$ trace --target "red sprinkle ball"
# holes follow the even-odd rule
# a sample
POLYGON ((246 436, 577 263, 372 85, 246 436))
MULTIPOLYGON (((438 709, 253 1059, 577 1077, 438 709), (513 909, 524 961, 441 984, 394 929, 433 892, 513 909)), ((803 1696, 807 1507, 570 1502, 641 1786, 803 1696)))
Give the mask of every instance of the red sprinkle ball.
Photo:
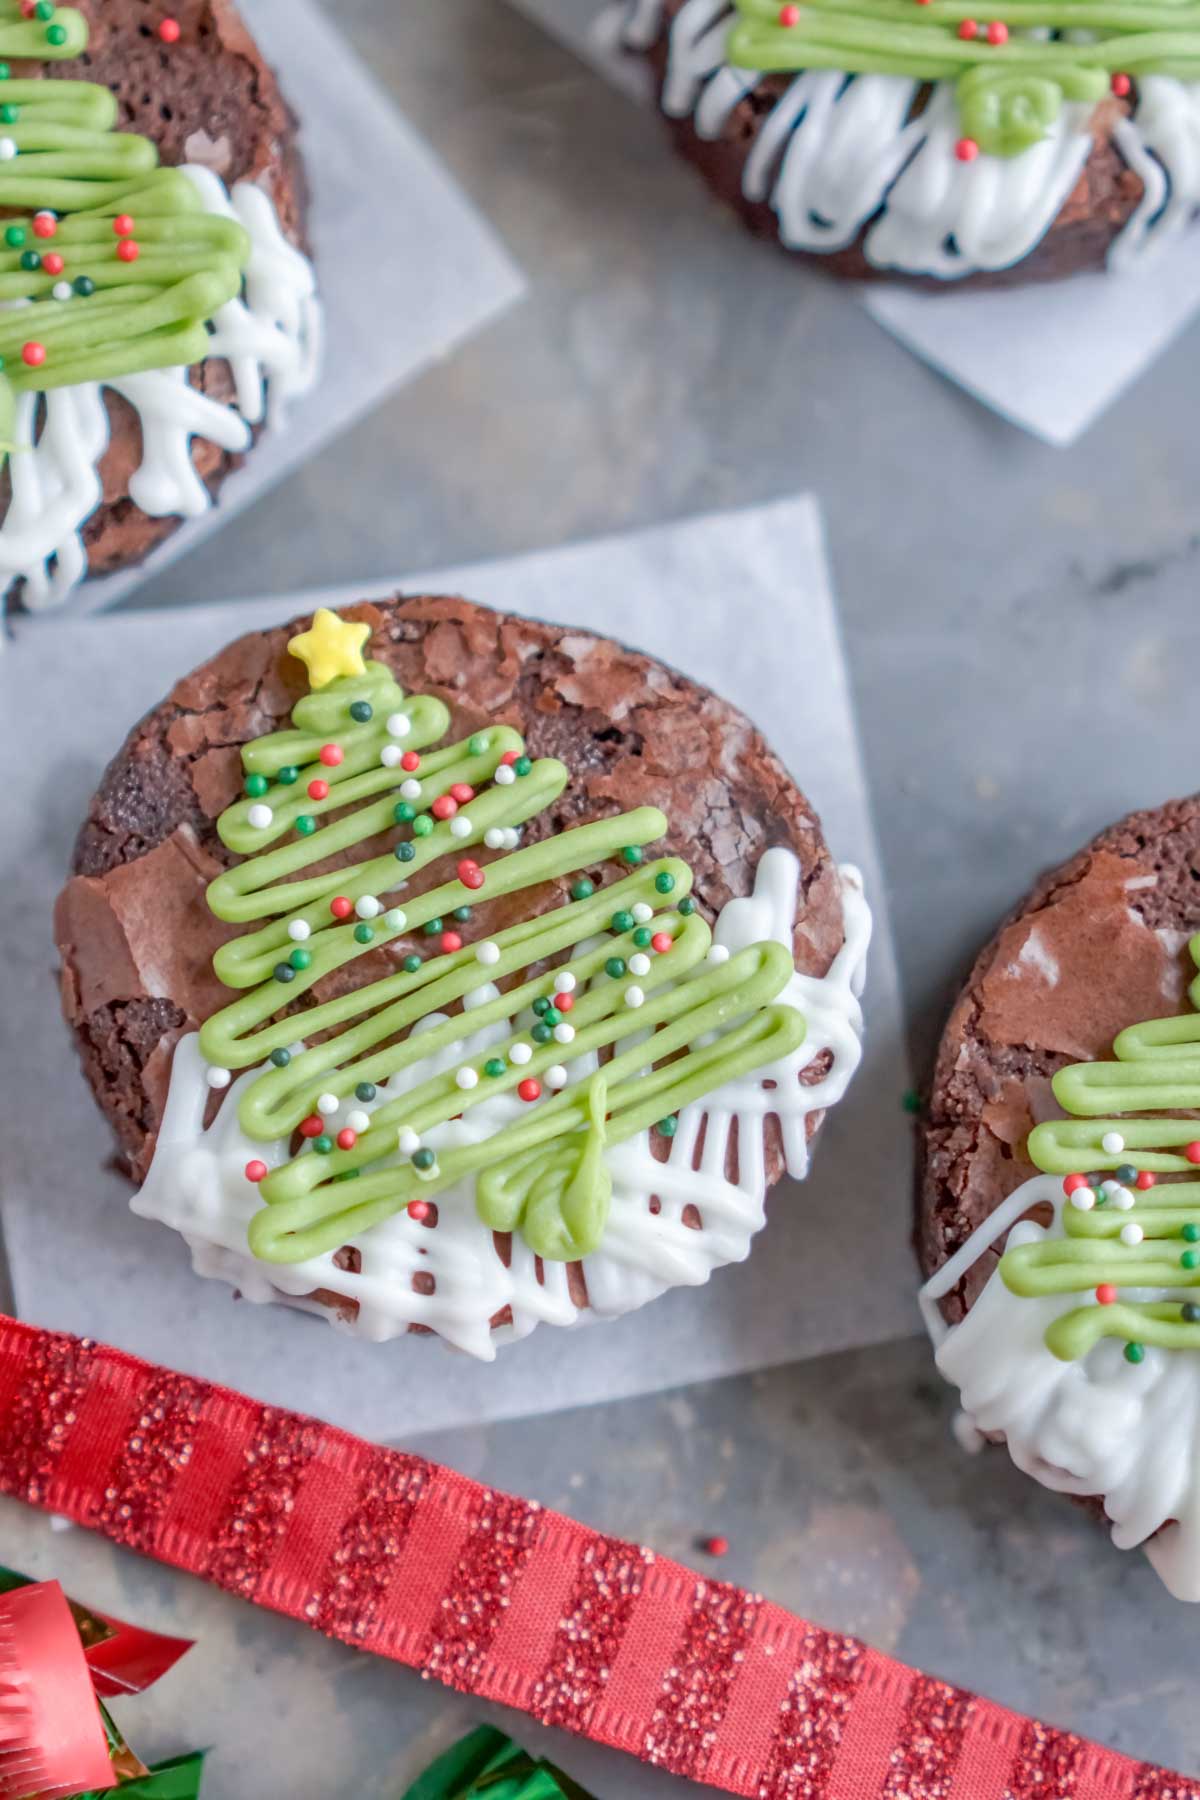
POLYGON ((339 766, 344 761, 344 751, 340 745, 333 743, 329 743, 322 746, 319 752, 319 760, 324 766, 331 767, 339 766))
POLYGON ((46 351, 44 345, 34 340, 23 344, 21 353, 23 362, 30 367, 40 367, 46 362, 46 351))
POLYGON ((32 228, 35 236, 42 239, 52 238, 56 235, 58 228, 58 221, 54 214, 44 211, 36 214, 32 222, 32 228))
POLYGON ((519 752, 515 750, 507 750, 501 755, 500 762, 505 765, 511 766, 518 760, 519 752))
POLYGON ((131 236, 135 228, 134 218, 126 212, 115 217, 113 221, 113 231, 116 236, 123 238, 131 236))
POLYGON ((430 810, 434 818, 443 821, 449 819, 458 812, 458 803, 451 794, 447 793, 436 798, 432 803, 430 810))
POLYGON ((1065 1194, 1068 1198, 1079 1189, 1088 1185, 1087 1177, 1083 1174, 1073 1173, 1065 1178, 1063 1182, 1063 1189, 1065 1194))
POLYGON ((1111 90, 1114 95, 1121 98, 1127 97, 1131 91, 1132 83, 1129 74, 1117 72, 1113 74, 1111 80, 1111 90))
POLYGON ((665 954, 673 948, 673 939, 667 932, 656 932, 651 939, 651 946, 656 953, 665 954))
POLYGON ((268 1173, 267 1165, 259 1159, 254 1159, 246 1163, 244 1171, 247 1180, 253 1183, 261 1182, 268 1173))
POLYGON ((353 1149, 357 1141, 357 1134, 351 1127, 346 1127, 338 1132, 336 1139, 337 1146, 344 1151, 353 1149))
POLYGON ((1097 1302, 1101 1305, 1110 1305, 1116 1302, 1117 1296, 1117 1290, 1113 1285, 1108 1283, 1099 1285, 1095 1290, 1097 1302))
POLYGON ((1184 1154, 1188 1162, 1194 1165, 1200 1163, 1200 1141, 1193 1140, 1185 1148, 1184 1154))
POLYGON ((1000 21, 994 21, 988 24, 986 34, 988 43, 997 46, 1005 44, 1008 40, 1009 33, 1008 26, 1000 21))
POLYGON ((955 154, 958 160, 965 163, 973 162, 979 156, 979 144, 971 138, 960 138, 955 145, 955 154))
POLYGON ((779 19, 780 25, 785 28, 793 28, 800 22, 800 7, 795 4, 785 4, 780 8, 779 19))
POLYGON ((462 949, 463 941, 461 935, 457 932, 448 930, 441 934, 441 947, 444 953, 452 953, 462 949))
POLYGON ((181 28, 176 18, 166 17, 159 22, 158 28, 158 36, 163 43, 170 45, 178 42, 181 34, 181 28))
POLYGON ((475 789, 466 783, 453 783, 449 790, 451 797, 460 805, 469 803, 475 796, 475 789))
POLYGON ((320 778, 315 778, 308 785, 307 791, 310 798, 319 801, 328 797, 330 790, 328 782, 320 778))
POLYGON ((957 34, 960 39, 969 41, 975 38, 978 34, 979 27, 976 21, 972 19, 962 20, 957 29, 957 34))
POLYGON ((408 1203, 407 1210, 408 1216, 416 1222, 422 1224, 426 1222, 431 1216, 432 1208, 429 1202, 418 1199, 408 1203))
POLYGON ((478 890, 484 883, 485 877, 483 871, 476 862, 470 859, 465 859, 459 863, 457 871, 460 882, 469 889, 478 890))
POLYGON ((353 911, 353 902, 347 897, 337 896, 330 903, 330 911, 333 917, 340 919, 346 919, 353 911))
POLYGON ((42 257, 42 268, 48 274, 56 276, 62 273, 65 266, 64 259, 61 254, 51 252, 42 257))
POLYGON ((1145 1191, 1156 1185, 1156 1176, 1147 1170, 1139 1173, 1136 1179, 1136 1187, 1140 1190, 1145 1191))
POLYGON ((21 0, 21 4, 20 8, 22 16, 27 19, 31 19, 35 16, 36 0, 21 0))
POLYGON ((518 1096, 522 1101, 531 1103, 540 1098, 542 1091, 540 1082, 533 1078, 526 1078, 519 1083, 517 1090, 518 1096))
POLYGON ((575 1003, 574 993, 569 991, 561 991, 554 994, 552 1003, 557 1010, 564 1013, 568 1013, 572 1010, 575 1003))
POLYGON ((322 1134, 324 1130, 324 1119, 318 1114, 313 1114, 304 1119, 298 1128, 301 1136, 308 1138, 314 1138, 322 1134))
POLYGON ((729 1540, 724 1535, 715 1535, 702 1540, 701 1547, 706 1554, 718 1558, 724 1557, 729 1551, 729 1540))
POLYGON ((131 238, 125 238, 118 244, 116 253, 119 260, 128 263, 136 261, 140 254, 139 245, 131 238))
POLYGON ((420 765, 420 758, 417 752, 411 750, 405 752, 402 756, 400 765, 403 770, 410 773, 418 769, 420 765))

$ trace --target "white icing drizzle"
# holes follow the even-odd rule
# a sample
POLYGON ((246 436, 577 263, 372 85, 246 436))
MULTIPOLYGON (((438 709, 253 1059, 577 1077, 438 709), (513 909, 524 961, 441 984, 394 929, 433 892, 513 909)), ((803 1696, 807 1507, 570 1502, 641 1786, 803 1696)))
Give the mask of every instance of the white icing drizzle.
MULTIPOLYGON (((1065 1236, 1061 1222, 1065 1198, 1059 1179, 1039 1174, 1010 1195, 921 1290, 921 1308, 941 1373, 960 1390, 963 1411, 960 1441, 970 1442, 970 1432, 1003 1436, 1014 1464, 1053 1491, 1102 1497, 1117 1548, 1142 1546, 1169 1591, 1180 1600, 1200 1601, 1200 1352, 1146 1348, 1142 1363, 1129 1364, 1118 1341, 1103 1338, 1078 1361, 1059 1361, 1045 1345, 1044 1332, 1057 1316, 1086 1304, 1086 1297, 1071 1293, 1029 1298, 1013 1295, 995 1270, 961 1323, 948 1328, 937 1305, 994 1246, 1065 1236), (1049 1230, 1022 1215, 1048 1203, 1055 1211, 1049 1230)), ((1167 1290, 1138 1289, 1130 1296, 1147 1301, 1171 1297, 1167 1290)))
MULTIPOLYGON (((803 1011, 808 1035, 792 1057, 723 1087, 682 1112, 666 1162, 654 1159, 648 1133, 607 1151, 614 1196, 601 1250, 583 1262, 589 1304, 581 1309, 571 1291, 566 1264, 540 1263, 517 1233, 506 1263, 476 1211, 473 1179, 436 1194, 437 1225, 420 1225, 404 1211, 351 1241, 361 1261, 357 1272, 340 1268, 330 1253, 293 1265, 261 1264, 247 1250, 246 1226, 262 1201, 243 1171, 252 1156, 276 1167, 288 1157, 286 1142, 264 1147, 245 1138, 236 1119, 239 1096, 260 1071, 248 1070, 225 1091, 218 1115, 207 1131, 202 1123, 211 1096, 194 1034, 175 1049, 168 1099, 152 1166, 132 1210, 178 1230, 188 1243, 196 1273, 229 1281, 253 1302, 288 1301, 319 1313, 337 1327, 373 1341, 390 1339, 419 1323, 482 1360, 493 1360, 498 1342, 526 1337, 540 1322, 567 1326, 631 1311, 676 1285, 701 1286, 716 1267, 743 1260, 765 1219, 764 1120, 771 1114, 779 1120, 788 1172, 802 1178, 809 1164, 807 1123, 841 1098, 861 1058, 862 1015, 859 1001, 872 922, 858 872, 847 865, 841 872, 845 941, 827 974, 819 980, 796 972, 778 999, 803 1011), (316 1289, 332 1290, 358 1304, 352 1323, 310 1298, 316 1289), (800 1072, 828 1051, 832 1066, 812 1085, 801 1084, 800 1072), (737 1181, 725 1175, 729 1138, 737 1128, 737 1181), (433 1276, 433 1294, 413 1290, 418 1275, 433 1276), (510 1307, 512 1324, 493 1329, 491 1319, 510 1307), (702 1126, 705 1136, 698 1167, 694 1166, 702 1126)), ((800 868, 791 852, 773 848, 760 859, 753 896, 728 903, 716 924, 715 941, 731 950, 773 936, 790 947, 800 868)), ((470 1034, 382 1087, 367 1111, 510 1036, 511 1024, 501 1023, 470 1034)), ((424 1137, 434 1150, 488 1137, 525 1112, 516 1096, 499 1095, 424 1137)), ((571 1082, 586 1079, 597 1063, 582 1055, 567 1065, 571 1082)), ((467 997, 467 1010, 497 995, 489 982, 467 997)), ((428 1029, 443 1018, 433 1014, 414 1029, 428 1029)))
MULTIPOLYGON (((780 239, 788 248, 819 253, 845 248, 866 228, 862 252, 875 267, 949 280, 1017 264, 1037 246, 1074 189, 1092 148, 1091 107, 1065 103, 1045 140, 1013 158, 982 156, 966 164, 954 154, 960 133, 952 84, 938 83, 920 117, 908 117, 920 84, 904 77, 805 70, 795 76, 762 122, 742 174, 746 199, 770 204, 778 218, 780 239)), ((1144 198, 1109 251, 1113 269, 1126 269, 1182 231, 1200 207, 1200 84, 1152 76, 1139 80, 1136 114, 1115 127, 1116 146, 1146 187, 1144 198)), ((687 0, 671 22, 662 108, 671 118, 689 118, 702 140, 718 139, 740 100, 757 89, 764 76, 724 64, 725 47, 733 10, 728 0, 687 0)), ((664 0, 621 0, 628 12, 623 42, 633 50, 654 44, 664 24, 664 0)))
POLYGON ((283 236, 272 201, 263 189, 249 181, 236 184, 231 193, 211 170, 188 164, 183 171, 198 190, 206 210, 238 219, 249 233, 252 245, 242 297, 226 303, 214 321, 210 354, 228 359, 236 386, 236 405, 219 404, 191 385, 183 368, 172 368, 19 396, 14 440, 24 447, 9 457, 12 497, 0 530, 0 588, 23 577, 23 603, 32 611, 60 605, 88 571, 81 529, 103 500, 99 466, 109 441, 109 423, 102 392, 105 385, 125 399, 138 415, 142 438, 142 457, 127 486, 130 497, 148 516, 199 516, 213 501, 192 463, 191 440, 199 435, 231 454, 249 449, 254 423, 279 424, 286 402, 308 390, 315 382, 320 354, 320 311, 312 265, 283 236))

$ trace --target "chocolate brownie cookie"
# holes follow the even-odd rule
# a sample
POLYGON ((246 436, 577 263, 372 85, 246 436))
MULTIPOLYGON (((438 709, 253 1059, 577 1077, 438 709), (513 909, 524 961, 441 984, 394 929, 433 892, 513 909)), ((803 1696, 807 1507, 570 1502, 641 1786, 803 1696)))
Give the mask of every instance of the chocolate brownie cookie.
POLYGON ((27 356, 5 359, 27 411, 17 413, 13 437, 26 448, 0 490, 0 581, 33 606, 57 603, 86 574, 100 575, 140 560, 182 521, 207 506, 267 422, 266 390, 273 416, 314 379, 318 329, 313 273, 304 253, 306 192, 294 118, 232 0, 181 0, 166 18, 137 0, 81 0, 77 7, 57 9, 72 34, 45 63, 24 56, 9 63, 11 92, 21 92, 12 180, 0 173, 0 204, 25 237, 10 248, 32 259, 30 299, 63 302, 59 315, 116 292, 114 259, 136 262, 127 279, 151 275, 175 300, 182 282, 232 254, 234 280, 193 302, 215 322, 211 339, 193 335, 158 361, 151 352, 77 358, 69 378, 56 372, 63 354, 35 318, 28 333, 46 352, 30 372, 27 356), (41 208, 37 155, 21 150, 21 118, 68 104, 72 83, 115 102, 110 120, 92 104, 76 126, 94 128, 91 144, 78 142, 74 206, 112 215, 114 238, 106 244, 79 241, 81 226, 52 182, 43 190, 58 216, 41 208), (226 222, 241 241, 202 239, 169 265, 164 261, 145 177, 129 178, 122 194, 102 179, 117 132, 152 146, 162 170, 188 169, 188 188, 171 190, 171 199, 226 222), (184 387, 165 359, 195 351, 184 387), (30 461, 43 465, 49 505, 25 475, 30 461))
POLYGON ((1178 135, 1200 107, 1200 89, 1188 79, 1198 37, 1190 6, 1144 65, 1123 31, 1102 32, 1085 48, 976 20, 967 4, 917 19, 909 0, 895 0, 895 21, 826 0, 782 7, 773 0, 631 0, 625 42, 650 57, 677 145, 756 232, 812 257, 831 273, 861 279, 895 275, 934 289, 961 282, 997 286, 1063 277, 1082 270, 1127 266, 1150 247, 1188 226, 1200 204, 1200 185, 1178 135))
POLYGON ((967 1416, 980 1433, 1007 1441, 1015 1460, 1049 1486, 1102 1501, 1122 1547, 1154 1536, 1149 1553, 1174 1593, 1200 1598, 1192 1416, 1200 1389, 1200 1255, 1200 1187, 1193 1177, 1200 1152, 1200 1023, 1193 934, 1200 925, 1200 795, 1125 818, 1040 882, 981 953, 945 1028, 923 1129, 917 1231, 927 1314, 943 1372, 960 1387, 967 1416))
MULTIPOLYGON (((226 1210, 236 1221, 202 1248, 197 1266, 298 1298, 337 1294, 342 1314, 376 1337, 423 1323, 486 1355, 492 1315, 521 1332, 536 1323, 512 1241, 478 1285, 488 1310, 447 1320, 424 1282, 381 1307, 349 1284, 380 1252, 409 1261, 400 1233, 422 1240, 447 1199, 430 1173, 455 1125, 430 1127, 417 1151, 401 1130, 402 1176, 381 1177, 355 1140, 383 1141, 374 1108, 386 1105, 391 1149, 414 1075, 401 1044, 408 1026, 430 1030, 423 1002, 382 1033, 361 1067, 369 1026, 324 1041, 376 1001, 448 971, 431 997, 465 1018, 493 978, 506 992, 538 971, 547 992, 499 1011, 448 1110, 488 1119, 499 1167, 509 1140, 608 1070, 609 1096, 593 1097, 600 1142, 633 1096, 616 1083, 627 1032, 670 1024, 669 970, 716 1022, 749 1012, 744 1055, 687 1085, 693 1036, 661 1040, 667 1066, 650 1129, 621 1131, 611 1217, 620 1220, 620 1256, 596 1258, 593 1238, 563 1230, 573 1274, 559 1292, 545 1273, 554 1254, 533 1231, 545 1316, 568 1322, 584 1305, 614 1313, 746 1252, 770 1181, 805 1167, 808 1138, 858 1062, 857 998, 868 921, 856 876, 833 865, 813 809, 749 720, 682 674, 605 638, 491 612, 459 598, 415 597, 368 605, 242 638, 181 682, 129 735, 94 797, 56 913, 64 1007, 89 1081, 131 1171, 164 1218, 187 1186, 176 1152, 242 1129, 264 1097, 279 1141, 246 1161, 269 1199, 315 1169, 311 1152, 285 1160, 311 1127, 331 1173, 363 1180, 334 1190, 333 1226, 296 1239, 305 1256, 276 1241, 256 1261, 244 1241, 260 1197, 243 1177, 226 1210), (306 1038, 316 1085, 293 1122, 272 1111, 270 1087, 296 1089, 306 1038), (388 1184, 372 1231, 344 1203, 388 1184), (577 1024, 595 1010, 595 1053, 574 1050, 577 1024), (717 1085, 734 1116, 719 1126, 702 1101, 717 1085), (231 1008, 231 988, 252 987, 267 937, 266 979, 231 1008), (347 778, 365 805, 349 814, 336 789, 347 778), (283 923, 236 931, 273 912, 295 914, 283 923), (187 1094, 200 1096, 200 1112, 182 1129, 187 1094), (230 1071, 254 1065, 229 1094, 230 1071)), ((171 1214, 196 1251, 200 1223, 171 1214)))

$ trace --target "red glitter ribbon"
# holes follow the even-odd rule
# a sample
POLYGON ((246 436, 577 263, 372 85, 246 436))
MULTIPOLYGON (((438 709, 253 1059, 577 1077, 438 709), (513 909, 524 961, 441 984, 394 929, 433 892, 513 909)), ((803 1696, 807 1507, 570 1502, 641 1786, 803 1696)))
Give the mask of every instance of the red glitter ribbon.
POLYGON ((94 1343, 0 1318, 0 1489, 347 1642, 690 1778, 757 1800, 1200 1800, 1200 1783, 1130 1759, 910 1669, 854 1639, 819 1629, 766 1600, 420 1459, 94 1343))

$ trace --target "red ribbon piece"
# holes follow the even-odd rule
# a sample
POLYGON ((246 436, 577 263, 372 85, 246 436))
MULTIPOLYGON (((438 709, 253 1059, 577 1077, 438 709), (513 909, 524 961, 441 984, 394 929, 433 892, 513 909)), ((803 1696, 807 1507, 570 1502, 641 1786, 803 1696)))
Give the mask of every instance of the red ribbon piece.
POLYGON ((810 1624, 769 1601, 411 1455, 371 1445, 343 1431, 85 1340, 0 1318, 0 1489, 350 1644, 419 1669, 424 1675, 752 1800, 1102 1800, 1200 1800, 1200 1783, 1127 1758, 912 1670, 856 1641, 810 1624))
POLYGON ((117 1780, 75 1622, 59 1583, 47 1581, 0 1594, 0 1796, 38 1795, 41 1800, 115 1788, 117 1780))

